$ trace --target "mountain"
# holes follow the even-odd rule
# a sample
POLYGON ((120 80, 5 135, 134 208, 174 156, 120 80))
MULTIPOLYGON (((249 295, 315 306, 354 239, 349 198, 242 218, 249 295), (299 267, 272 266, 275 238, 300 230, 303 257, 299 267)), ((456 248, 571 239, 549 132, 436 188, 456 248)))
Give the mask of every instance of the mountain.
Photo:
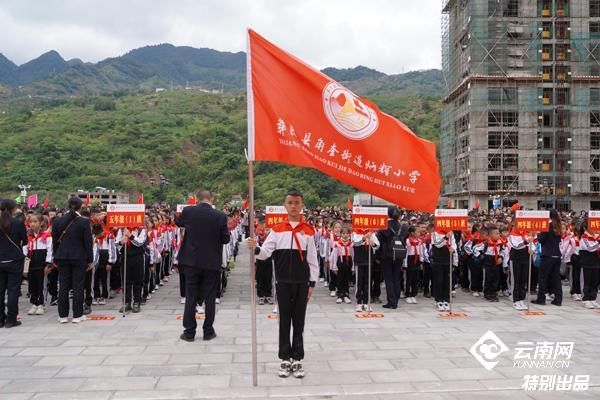
MULTIPOLYGON (((198 89, 238 93, 245 90, 245 53, 241 52, 234 53, 217 51, 211 49, 161 44, 135 49, 119 57, 109 58, 97 63, 85 63, 77 59, 66 61, 55 51, 49 52, 19 67, 7 60, 0 59, 0 82, 12 86, 23 85, 20 94, 51 96, 78 95, 119 92, 133 92, 141 90, 153 90, 158 87, 192 87, 198 89)), ((323 72, 354 90, 365 95, 395 95, 399 96, 426 95, 438 96, 442 87, 442 76, 439 70, 416 71, 404 74, 390 75, 362 66, 347 69, 325 68, 323 72)))
POLYGON ((8 59, 2 54, 0 52, 0 82, 3 82, 16 71, 18 67, 13 62, 8 59))

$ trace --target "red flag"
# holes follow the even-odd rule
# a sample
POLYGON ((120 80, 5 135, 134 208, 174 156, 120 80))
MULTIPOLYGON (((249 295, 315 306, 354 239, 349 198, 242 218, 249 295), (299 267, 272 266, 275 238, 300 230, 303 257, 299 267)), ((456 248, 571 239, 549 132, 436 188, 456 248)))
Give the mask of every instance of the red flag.
POLYGON ((188 197, 187 204, 190 205, 195 205, 197 204, 197 200, 196 195, 195 195, 188 197))
POLYGON ((350 196, 348 196, 347 199, 347 206, 348 210, 352 210, 353 208, 353 204, 350 198, 350 196))
POLYGON ((48 208, 49 204, 49 194, 47 194, 45 200, 43 204, 43 208, 46 209, 48 208))
POLYGON ((475 204, 475 208, 478 209, 480 208, 480 203, 479 199, 476 199, 475 204))
POLYGON ((517 202, 510 207, 511 211, 515 211, 520 210, 520 205, 517 200, 517 202))
POLYGON ((88 207, 90 205, 91 197, 90 193, 89 191, 86 197, 86 200, 84 204, 84 207, 88 207))
POLYGON ((142 192, 139 196, 138 194, 138 199, 137 203, 140 204, 144 204, 144 197, 142 192))
POLYGON ((249 201, 248 196, 247 196, 243 205, 243 208, 241 209, 248 209, 249 203, 249 201))
POLYGON ((248 30, 249 46, 247 65, 248 92, 248 155, 250 160, 273 161, 313 168, 350 185, 408 209, 432 212, 436 207, 441 186, 441 181, 434 143, 419 138, 403 123, 380 111, 376 105, 359 97, 330 78, 274 45, 253 31, 248 30))

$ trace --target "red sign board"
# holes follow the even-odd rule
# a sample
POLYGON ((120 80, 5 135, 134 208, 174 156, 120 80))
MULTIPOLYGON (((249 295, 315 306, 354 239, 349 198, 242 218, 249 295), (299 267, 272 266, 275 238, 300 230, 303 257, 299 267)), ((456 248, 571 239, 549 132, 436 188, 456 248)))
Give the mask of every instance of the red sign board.
POLYGON ((467 229, 468 217, 468 210, 464 209, 435 209, 434 220, 435 229, 439 231, 443 231, 458 230, 463 231, 467 229))
POLYGON ((286 219, 288 215, 286 210, 284 206, 267 206, 265 212, 266 216, 265 223, 265 227, 270 228, 281 223, 286 219))
POLYGON ((589 211, 588 216, 588 230, 592 232, 596 232, 600 231, 600 211, 589 211))
POLYGON ((515 217, 515 228, 522 231, 529 232, 549 232, 549 222, 550 220, 549 211, 532 210, 534 211, 517 210, 515 217))
POLYGON ((374 230, 387 228, 388 214, 387 208, 379 207, 353 207, 352 220, 352 225, 353 229, 372 229, 374 230))
POLYGON ((112 228, 133 228, 144 227, 145 223, 145 204, 111 204, 107 206, 107 227, 112 228))

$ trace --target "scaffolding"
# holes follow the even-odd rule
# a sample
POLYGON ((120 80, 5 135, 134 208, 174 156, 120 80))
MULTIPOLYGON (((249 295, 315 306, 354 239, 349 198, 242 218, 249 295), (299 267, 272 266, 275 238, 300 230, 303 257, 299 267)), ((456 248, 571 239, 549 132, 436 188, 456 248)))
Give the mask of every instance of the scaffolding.
POLYGON ((600 4, 599 0, 444 0, 442 7, 442 65, 445 89, 440 138, 440 152, 445 195, 454 200, 456 207, 470 207, 478 199, 489 206, 493 198, 510 199, 518 198, 522 204, 534 208, 555 207, 562 210, 600 208, 600 203, 593 200, 600 192, 600 92, 600 4))

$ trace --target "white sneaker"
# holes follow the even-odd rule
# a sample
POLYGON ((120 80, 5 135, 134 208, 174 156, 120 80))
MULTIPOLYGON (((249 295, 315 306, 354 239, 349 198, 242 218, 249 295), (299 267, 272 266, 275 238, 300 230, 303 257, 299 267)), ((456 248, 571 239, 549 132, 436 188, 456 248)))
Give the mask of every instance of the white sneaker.
POLYGON ((445 311, 444 304, 442 302, 438 302, 437 305, 437 310, 440 311, 445 311))
POLYGON ((82 317, 77 318, 73 318, 71 322, 74 324, 77 324, 86 320, 86 316, 84 315, 80 316, 82 317))
POLYGON ((364 311, 369 312, 373 312, 373 311, 372 307, 367 306, 369 305, 364 305, 363 307, 364 311))
POLYGON ((575 294, 575 299, 573 300, 578 301, 582 301, 582 295, 580 294, 575 294))
POLYGON ((505 295, 503 291, 498 291, 497 293, 497 297, 504 297, 505 295))
POLYGON ((44 315, 45 311, 45 309, 43 305, 39 305, 37 308, 35 315, 44 315))
POLYGON ((408 297, 405 299, 406 303, 411 304, 412 304, 412 298, 410 297, 408 297))
POLYGON ((29 315, 35 315, 37 311, 38 306, 34 305, 32 305, 32 306, 28 312, 26 313, 29 315))
POLYGON ((474 297, 480 297, 480 296, 479 292, 473 292, 472 295, 474 297))
POLYGON ((444 310, 442 311, 450 311, 450 307, 448 302, 444 302, 443 305, 444 310))
POLYGON ((324 282, 324 278, 319 278, 319 282, 324 282))
POLYGON ((522 309, 521 305, 519 301, 513 303, 513 308, 514 308, 519 311, 523 310, 522 309))
POLYGON ((289 377, 292 371, 292 365, 290 361, 286 360, 282 360, 279 371, 278 372, 279 377, 285 378, 289 377))
POLYGON ((185 304, 186 300, 185 297, 182 297, 180 300, 180 304, 185 304))
POLYGON ((600 304, 596 301, 592 301, 592 306, 593 304, 594 308, 600 308, 600 304))
POLYGON ((417 304, 417 301, 415 297, 412 297, 412 304, 417 304))
POLYGON ((345 302, 343 303, 349 304, 353 303, 352 302, 350 298, 348 297, 344 297, 343 301, 345 302))
POLYGON ((337 298, 336 302, 337 304, 341 304, 343 301, 343 299, 341 298, 337 298))
MULTIPOLYGON (((148 294, 146 299, 149 300, 151 300, 152 299, 152 295, 150 294, 148 294)), ((102 304, 104 303, 99 302, 99 304, 103 305, 102 304)))
POLYGON ((98 299, 94 298, 92 301, 92 305, 98 305, 99 303, 98 299))
POLYGON ((583 306, 588 309, 593 309, 595 308, 591 301, 583 301, 583 306))
POLYGON ((59 318, 58 321, 61 325, 62 324, 68 323, 68 318, 59 318))
POLYGON ((215 300, 216 304, 220 304, 221 303, 220 298, 216 298, 215 300))
POLYGON ((336 297, 337 294, 336 291, 331 291, 330 293, 330 297, 336 297))
POLYGON ((329 285, 327 281, 324 281, 323 286, 324 287, 328 287, 328 285, 329 285))
POLYGON ((554 300, 554 295, 552 294, 553 295, 546 294, 546 301, 550 302, 554 300))
MULTIPOLYGON (((105 298, 101 298, 100 300, 99 298, 98 304, 101 305, 106 305, 107 303, 105 298)), ((148 295, 148 299, 152 298, 150 297, 152 296, 148 295)))
POLYGON ((272 311, 275 315, 276 314, 278 313, 278 308, 279 307, 275 306, 272 311))
POLYGON ((400 298, 405 298, 406 297, 404 293, 404 292, 401 291, 400 294, 400 298))
POLYGON ((456 291, 454 290, 453 289, 451 293, 452 297, 455 297, 456 295, 456 291))
POLYGON ((519 301, 520 306, 522 311, 524 311, 528 310, 528 308, 526 304, 525 304, 523 300, 519 301))
POLYGON ((361 304, 357 304, 355 311, 357 312, 361 312, 363 311, 363 307, 365 307, 361 304))
POLYGON ((199 305, 196 308, 196 312, 199 314, 204 314, 205 310, 204 312, 204 307, 199 305))
POLYGON ((305 376, 305 372, 300 361, 293 361, 291 368, 293 376, 298 379, 301 379, 305 376))

